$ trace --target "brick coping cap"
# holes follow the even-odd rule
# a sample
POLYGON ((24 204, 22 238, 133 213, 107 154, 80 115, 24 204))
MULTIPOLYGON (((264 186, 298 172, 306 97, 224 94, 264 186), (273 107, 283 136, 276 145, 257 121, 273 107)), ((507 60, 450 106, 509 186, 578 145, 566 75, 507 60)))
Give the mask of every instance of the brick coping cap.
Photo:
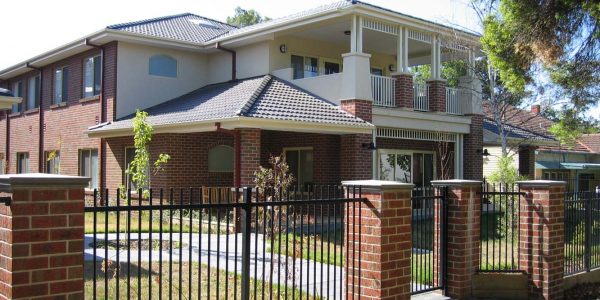
POLYGON ((544 186, 562 186, 566 185, 566 182, 564 181, 541 180, 528 180, 526 181, 517 181, 516 183, 520 185, 521 186, 529 186, 533 187, 544 186))
POLYGON ((395 181, 373 180, 352 180, 350 181, 342 181, 342 186, 357 186, 373 189, 389 190, 394 189, 412 189, 415 184, 409 183, 404 183, 395 181))
POLYGON ((371 58, 371 54, 367 53, 355 52, 350 52, 342 54, 342 57, 347 57, 354 56, 367 58, 371 58))
POLYGON ((28 173, 26 174, 16 174, 0 175, 0 191, 6 192, 10 192, 16 188, 42 189, 55 188, 83 188, 88 185, 90 178, 86 177, 62 175, 37 173, 28 173))
POLYGON ((434 186, 466 186, 481 185, 483 181, 473 180, 457 179, 454 179, 450 180, 434 180, 430 183, 434 186))

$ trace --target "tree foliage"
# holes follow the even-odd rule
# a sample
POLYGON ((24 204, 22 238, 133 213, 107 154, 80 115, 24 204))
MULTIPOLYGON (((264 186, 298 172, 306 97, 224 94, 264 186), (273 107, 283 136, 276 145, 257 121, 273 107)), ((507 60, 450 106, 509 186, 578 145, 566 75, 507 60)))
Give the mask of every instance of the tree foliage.
POLYGON ((243 27, 259 23, 270 20, 270 18, 261 16, 258 12, 253 9, 247 10, 242 8, 238 6, 235 10, 235 15, 231 17, 227 17, 226 21, 228 24, 240 27, 243 27))
POLYGON ((574 108, 581 109, 597 102, 600 96, 598 85, 600 81, 600 21, 600 3, 595 0, 583 0, 579 1, 567 0, 540 1, 530 0, 475 0, 475 2, 493 8, 484 18, 483 25, 484 32, 481 40, 484 51, 488 56, 491 64, 499 73, 501 79, 512 92, 522 92, 539 77, 540 71, 546 71, 551 82, 557 86, 555 99, 565 98, 570 100, 574 108))
MULTIPOLYGON (((149 143, 151 142, 153 133, 153 128, 147 121, 147 112, 138 109, 132 122, 133 126, 135 154, 132 161, 126 171, 126 174, 130 176, 132 181, 136 187, 143 190, 143 196, 147 197, 149 193, 150 181, 150 158, 149 143)), ((153 164, 154 168, 152 173, 155 175, 162 171, 170 159, 170 155, 168 154, 161 153, 153 164)))
POLYGON ((267 168, 260 166, 259 170, 255 172, 255 178, 254 180, 260 191, 264 192, 271 189, 275 200, 281 200, 281 192, 286 192, 294 181, 294 177, 289 171, 289 167, 284 157, 282 156, 271 156, 269 159, 269 163, 271 164, 271 168, 267 168))
POLYGON ((492 172, 488 178, 491 183, 495 183, 502 184, 508 186, 513 186, 517 181, 526 179, 526 177, 519 175, 518 169, 514 166, 514 159, 511 155, 504 154, 498 159, 497 169, 492 172))

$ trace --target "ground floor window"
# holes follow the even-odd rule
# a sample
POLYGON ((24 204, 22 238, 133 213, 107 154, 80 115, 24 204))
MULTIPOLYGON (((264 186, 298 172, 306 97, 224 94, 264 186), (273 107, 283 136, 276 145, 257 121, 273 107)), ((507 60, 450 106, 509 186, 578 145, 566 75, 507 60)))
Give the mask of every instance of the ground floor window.
POLYGON ((49 174, 59 174, 60 172, 60 152, 58 151, 49 151, 45 152, 45 172, 49 174))
POLYGON ((389 180, 415 184, 415 186, 429 186, 435 177, 435 166, 434 153, 430 152, 416 152, 400 150, 383 149, 378 151, 378 176, 380 180, 389 180))
POLYGON ((544 170, 542 173, 542 178, 545 180, 553 180, 568 181, 569 179, 569 171, 548 171, 544 170))
POLYGON ((90 180, 88 188, 93 189, 98 188, 98 179, 99 175, 98 162, 98 153, 97 149, 86 149, 80 150, 79 161, 79 175, 82 176, 89 177, 90 180))
POLYGON ((301 186, 309 185, 313 183, 313 169, 314 165, 313 154, 313 148, 290 148, 284 150, 285 157, 287 162, 289 166, 290 171, 296 180, 295 183, 301 186))
POLYGON ((22 173, 29 173, 29 153, 25 152, 20 152, 22 153, 17 153, 17 173, 21 174, 22 173))
POLYGON ((5 157, 4 153, 0 153, 0 174, 5 174, 6 170, 5 161, 5 157))

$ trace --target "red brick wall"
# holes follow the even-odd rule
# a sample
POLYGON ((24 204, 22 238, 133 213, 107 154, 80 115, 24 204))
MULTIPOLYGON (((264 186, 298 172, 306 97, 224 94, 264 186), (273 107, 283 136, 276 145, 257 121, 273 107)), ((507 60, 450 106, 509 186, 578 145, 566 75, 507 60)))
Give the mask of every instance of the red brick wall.
MULTIPOLYGON (((29 152, 30 172, 44 171, 44 151, 60 150, 60 174, 79 175, 79 149, 100 149, 100 139, 87 137, 85 133, 88 127, 99 124, 101 116, 100 99, 94 99, 84 102, 79 102, 83 97, 83 59, 100 53, 99 48, 90 50, 42 67, 42 88, 40 106, 40 112, 10 117, 10 149, 8 157, 9 172, 16 173, 16 152, 29 152), (68 94, 66 106, 52 107, 54 78, 55 67, 69 66, 69 81, 68 94), (40 123, 42 128, 42 139, 40 139, 40 123), (44 150, 40 152, 40 140, 44 150)), ((104 90, 102 94, 107 104, 105 108, 105 114, 112 116, 116 92, 116 55, 117 43, 113 42, 105 45, 104 66, 104 90)), ((5 133, 6 123, 6 118, 3 114, 0 118, 0 152, 5 152, 7 142, 5 133)), ((7 86, 11 86, 14 81, 22 80, 25 88, 27 78, 40 72, 32 71, 7 81, 7 86)))
POLYGON ((259 167, 261 163, 261 129, 250 128, 248 129, 237 129, 240 135, 241 153, 241 172, 240 176, 241 182, 240 181, 241 186, 254 186, 254 173, 259 170, 259 167))
POLYGON ((396 107, 411 108, 411 110, 414 106, 413 100, 414 96, 413 83, 413 74, 400 74, 392 77, 396 78, 395 87, 395 97, 396 107))
POLYGON ((268 160, 271 155, 279 155, 283 153, 283 148, 292 147, 311 147, 313 150, 314 167, 313 174, 313 181, 317 184, 340 184, 340 136, 334 135, 272 131, 262 131, 261 137, 262 141, 261 150, 261 165, 265 166, 269 166, 268 160))
MULTIPOLYGON (((175 134, 155 134, 150 144, 151 162, 155 161, 160 153, 165 153, 171 156, 170 161, 166 164, 163 172, 151 176, 151 188, 167 188, 213 186, 233 186, 233 172, 208 172, 208 150, 217 145, 227 145, 233 147, 233 136, 214 132, 207 133, 175 134)), ((109 189, 115 189, 121 184, 125 184, 124 172, 125 168, 125 153, 127 147, 133 147, 133 137, 107 138, 107 162, 106 166, 107 180, 106 184, 109 189)))
POLYGON ((370 122, 372 121, 372 101, 362 100, 341 100, 341 106, 342 110, 346 111, 355 116, 365 121, 370 122))
POLYGON ((359 180, 372 179, 372 162, 373 152, 362 147, 363 144, 367 144, 372 142, 372 136, 367 134, 350 134, 341 136, 340 151, 340 172, 341 180, 359 180))
POLYGON ((446 112, 446 82, 437 80, 431 80, 427 81, 429 94, 429 110, 436 112, 446 112))
MULTIPOLYGON (((376 144, 378 149, 395 149, 402 150, 425 151, 432 151, 436 152, 435 156, 436 162, 435 161, 436 171, 436 179, 439 179, 442 173, 441 166, 442 166, 441 162, 437 153, 439 151, 438 146, 436 142, 430 141, 411 140, 401 139, 381 138, 377 138, 377 142, 376 144)), ((451 152, 450 156, 449 169, 449 179, 454 178, 454 143, 449 143, 449 149, 451 152)))
POLYGON ((483 180, 483 156, 479 153, 476 152, 483 149, 483 115, 472 115, 471 117, 470 134, 464 135, 463 144, 463 175, 464 179, 479 180, 483 180))

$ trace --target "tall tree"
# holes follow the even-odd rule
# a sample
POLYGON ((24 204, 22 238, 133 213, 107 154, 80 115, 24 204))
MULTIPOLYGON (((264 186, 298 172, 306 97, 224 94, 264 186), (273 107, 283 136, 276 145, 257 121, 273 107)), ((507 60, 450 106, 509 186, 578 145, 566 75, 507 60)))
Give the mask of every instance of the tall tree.
POLYGON ((553 99, 567 99, 571 104, 567 107, 573 111, 572 117, 580 117, 586 110, 600 99, 600 3, 596 0, 474 0, 475 7, 487 9, 489 13, 484 15, 482 44, 491 64, 498 72, 501 79, 512 92, 522 92, 530 85, 540 84, 536 81, 550 81, 554 86, 553 99))
POLYGON ((227 17, 226 21, 228 24, 240 27, 243 27, 259 23, 270 20, 270 18, 261 16, 258 12, 253 9, 247 10, 242 8, 238 6, 235 10, 235 15, 232 17, 227 17))

